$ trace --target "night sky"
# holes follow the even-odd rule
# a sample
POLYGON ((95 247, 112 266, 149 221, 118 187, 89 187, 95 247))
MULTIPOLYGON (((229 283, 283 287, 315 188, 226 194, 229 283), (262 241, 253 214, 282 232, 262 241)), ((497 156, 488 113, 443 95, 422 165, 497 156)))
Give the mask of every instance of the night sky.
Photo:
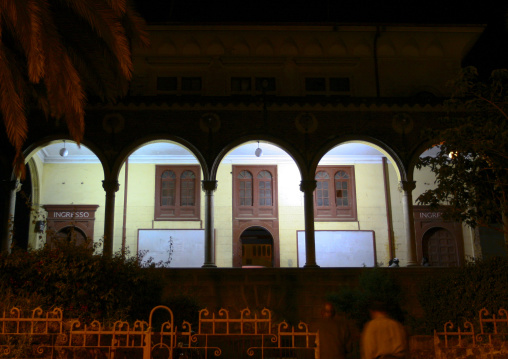
POLYGON ((486 23, 497 17, 505 17, 506 13, 500 10, 508 6, 498 5, 504 1, 454 0, 444 0, 440 1, 432 0, 422 1, 408 0, 404 1, 388 0, 351 0, 347 1, 327 0, 220 0, 216 1, 190 0, 135 0, 137 9, 148 21, 159 22, 252 22, 256 23, 277 22, 299 22, 314 23, 319 22, 380 23, 486 23))
POLYGON ((189 23, 196 24, 211 23, 232 24, 247 23, 251 24, 286 23, 313 24, 459 24, 486 24, 487 28, 470 55, 465 60, 464 65, 476 65, 482 74, 488 74, 494 68, 508 67, 508 1, 478 0, 432 0, 422 1, 408 0, 404 1, 390 0, 351 0, 347 1, 327 0, 215 0, 134 0, 136 8, 149 23, 189 23))

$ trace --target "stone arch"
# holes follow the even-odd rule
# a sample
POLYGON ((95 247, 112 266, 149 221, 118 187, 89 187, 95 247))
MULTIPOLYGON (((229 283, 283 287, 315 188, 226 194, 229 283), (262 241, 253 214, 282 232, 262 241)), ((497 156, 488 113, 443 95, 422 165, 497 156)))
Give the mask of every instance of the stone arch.
POLYGON ((86 244, 88 239, 84 229, 82 228, 80 223, 76 223, 74 224, 70 224, 57 230, 54 237, 46 239, 46 244, 51 246, 53 241, 64 240, 69 241, 73 241, 78 246, 86 244))
POLYGON ((299 52, 298 47, 295 43, 293 39, 289 38, 284 41, 280 47, 280 55, 287 56, 297 56, 299 52))
POLYGON ((305 161, 298 151, 289 144, 281 139, 270 136, 259 134, 255 135, 250 135, 241 137, 231 142, 222 148, 222 149, 216 157, 210 171, 210 179, 212 180, 216 178, 218 168, 229 152, 245 143, 255 141, 261 141, 272 144, 283 150, 294 160, 303 179, 304 170, 306 167, 305 161))
POLYGON ((349 136, 334 139, 325 144, 321 148, 316 154, 309 166, 308 179, 310 180, 314 179, 314 174, 319 163, 326 153, 337 146, 349 143, 361 143, 372 147, 385 155, 392 163, 396 169, 398 182, 407 180, 407 172, 402 161, 396 152, 384 143, 374 138, 362 137, 353 137, 349 136))
POLYGON ((431 57, 444 57, 444 50, 442 44, 436 40, 434 40, 424 51, 425 55, 431 57))
POLYGON ((261 56, 273 56, 274 54, 274 48, 272 43, 267 39, 263 39, 256 47, 255 52, 256 55, 261 56))
POLYGON ((352 52, 354 56, 371 56, 371 47, 366 43, 359 43, 355 45, 352 52))
POLYGON ((207 55, 215 56, 219 56, 224 54, 225 52, 225 48, 223 44, 219 39, 215 39, 215 41, 214 41, 210 44, 209 45, 206 50, 207 55))
POLYGON ((323 48, 321 44, 315 39, 311 40, 308 44, 307 43, 304 49, 304 55, 307 56, 322 56, 323 54, 323 48))
POLYGON ((201 54, 202 50, 200 46, 195 39, 189 39, 182 47, 182 55, 187 56, 196 56, 201 54))
POLYGON ((169 141, 180 145, 189 151, 195 156, 199 163, 203 172, 204 177, 203 180, 209 180, 208 166, 204 157, 194 145, 187 141, 179 137, 167 134, 156 135, 148 136, 138 139, 122 150, 113 164, 111 174, 112 178, 117 178, 123 165, 126 160, 133 152, 142 147, 151 143, 169 141))
POLYGON ((173 42, 169 41, 168 41, 161 44, 160 45, 157 50, 157 53, 160 55, 168 56, 172 56, 176 55, 177 52, 176 47, 173 42))
MULTIPOLYGON (((234 238, 234 240, 238 240, 242 247, 242 267, 255 265, 256 266, 270 267, 274 267, 274 257, 275 247, 279 245, 277 235, 276 237, 268 227, 261 225, 250 225, 241 231, 239 238, 234 238), (263 254, 255 257, 262 257, 258 258, 258 262, 253 262, 249 263, 246 257, 248 252, 251 252, 245 250, 245 246, 257 244, 255 243, 247 243, 248 241, 243 238, 244 234, 250 230, 258 230, 258 232, 265 232, 269 234, 270 239, 261 240, 259 244, 267 246, 268 244, 269 248, 262 248, 262 253, 263 254), (268 266, 267 263, 263 262, 270 262, 268 266)), ((257 248, 259 252, 261 248, 257 248)), ((255 260, 257 258, 251 258, 255 260)))
POLYGON ((238 39, 233 45, 231 51, 232 55, 239 56, 239 55, 244 56, 245 56, 249 55, 251 51, 249 46, 244 39, 238 39))
POLYGON ((341 40, 343 39, 338 39, 331 45, 328 51, 330 56, 335 56, 339 57, 342 56, 346 56, 348 52, 345 43, 341 40))
POLYGON ((414 39, 410 40, 404 44, 400 52, 401 56, 410 57, 419 57, 420 55, 420 50, 418 46, 418 45, 414 39))
MULTIPOLYGON (((69 141, 76 142, 68 136, 58 135, 51 135, 34 142, 24 150, 25 162, 26 163, 41 149, 46 146, 54 143, 58 143, 62 141, 69 141)), ((102 150, 97 147, 94 143, 85 138, 82 140, 80 144, 88 148, 97 157, 101 164, 103 169, 104 175, 106 177, 110 170, 110 166, 106 157, 102 150)))
MULTIPOLYGON (((425 141, 418 145, 413 153, 410 158, 407 171, 408 171, 408 178, 412 180, 416 177, 415 176, 416 165, 419 160, 419 157, 427 151, 439 144, 436 144, 429 141, 425 141)), ((437 152, 437 147, 436 150, 437 152)))
POLYGON ((391 41, 387 39, 380 39, 378 44, 378 48, 377 53, 379 57, 392 57, 396 55, 395 47, 391 41))

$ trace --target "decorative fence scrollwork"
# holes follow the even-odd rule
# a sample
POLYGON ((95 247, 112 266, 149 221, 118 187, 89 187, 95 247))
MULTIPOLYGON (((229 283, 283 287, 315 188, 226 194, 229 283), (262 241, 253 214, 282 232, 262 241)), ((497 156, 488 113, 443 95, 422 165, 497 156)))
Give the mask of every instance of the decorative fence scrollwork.
POLYGON ((269 310, 265 308, 258 313, 253 313, 247 308, 240 311, 239 315, 232 317, 228 310, 222 309, 217 313, 211 313, 206 309, 200 310, 197 328, 193 329, 191 323, 184 321, 181 329, 175 326, 173 313, 169 307, 159 306, 152 309, 148 321, 137 321, 132 324, 120 320, 107 327, 99 322, 84 323, 76 319, 65 319, 61 309, 45 312, 38 308, 28 313, 16 307, 0 316, 0 358, 4 357, 59 358, 71 353, 81 353, 86 357, 95 357, 100 353, 104 356, 111 358, 133 355, 144 359, 157 358, 209 358, 213 357, 236 358, 285 358, 306 357, 313 358, 317 333, 311 332, 306 324, 302 322, 295 329, 285 322, 274 323, 269 310), (158 328, 153 327, 160 321, 156 314, 162 314, 163 320, 158 328))
POLYGON ((434 337, 436 358, 446 357, 445 351, 449 353, 453 350, 463 348, 474 349, 476 357, 481 358, 489 358, 496 354, 508 354, 508 312, 504 309, 498 310, 498 315, 494 314, 490 315, 488 309, 480 309, 475 331, 475 325, 470 321, 465 321, 462 327, 458 326, 454 331, 454 324, 450 322, 445 323, 443 332, 434 331, 434 337))

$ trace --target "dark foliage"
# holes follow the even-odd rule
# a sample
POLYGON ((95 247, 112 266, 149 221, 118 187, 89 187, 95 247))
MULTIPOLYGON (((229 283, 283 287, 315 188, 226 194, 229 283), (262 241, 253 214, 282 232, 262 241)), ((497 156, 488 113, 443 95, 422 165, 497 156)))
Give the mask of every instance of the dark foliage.
POLYGON ((0 253, 0 297, 5 310, 8 310, 7 306, 18 305, 28 309, 39 306, 45 310, 58 306, 64 310, 64 316, 70 318, 80 318, 86 321, 95 319, 106 320, 126 320, 147 319, 151 309, 159 303, 162 289, 156 268, 143 268, 138 257, 123 258, 119 253, 110 259, 94 253, 95 249, 87 245, 76 246, 74 243, 62 242, 57 245, 27 252, 15 249, 11 254, 0 253))
POLYGON ((443 330, 444 323, 451 321, 456 325, 461 325, 467 320, 473 322, 478 319, 479 311, 485 307, 491 314, 496 314, 499 309, 508 307, 508 259, 496 257, 485 261, 479 260, 469 263, 463 267, 452 269, 440 276, 429 277, 423 285, 419 296, 421 305, 424 311, 424 319, 421 327, 430 335, 434 329, 443 330))
POLYGON ((464 69, 452 85, 453 96, 447 103, 450 114, 444 120, 447 124, 447 129, 434 131, 430 134, 432 145, 438 145, 439 152, 434 156, 422 157, 416 166, 417 168, 428 167, 436 175, 435 188, 427 190, 417 198, 418 203, 440 209, 443 213, 444 218, 464 222, 473 228, 479 226, 497 229, 502 228, 508 237, 508 225, 506 217, 508 210, 508 114, 508 70, 494 70, 489 81, 481 81, 475 68, 469 67, 464 69))
POLYGON ((369 302, 377 301, 386 303, 389 315, 400 322, 404 322, 404 314, 401 308, 401 304, 403 299, 401 288, 393 277, 389 273, 390 270, 378 268, 372 269, 365 269, 359 279, 359 283, 358 287, 352 288, 345 287, 340 289, 337 293, 330 294, 327 299, 334 304, 337 309, 342 312, 355 321, 360 329, 370 319, 368 309, 369 302))

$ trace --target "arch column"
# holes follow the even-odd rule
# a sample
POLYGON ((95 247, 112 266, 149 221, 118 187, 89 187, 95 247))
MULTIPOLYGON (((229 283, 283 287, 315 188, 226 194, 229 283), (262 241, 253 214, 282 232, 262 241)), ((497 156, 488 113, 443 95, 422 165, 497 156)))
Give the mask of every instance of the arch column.
POLYGON ((214 227, 214 192, 217 188, 217 181, 213 180, 202 180, 202 189, 205 193, 205 246, 204 261, 203 268, 216 268, 215 259, 215 250, 214 227))
POLYGON ((417 266, 418 264, 416 258, 416 246, 415 231, 413 209, 413 205, 412 192, 416 186, 416 181, 401 181, 399 184, 403 192, 402 206, 404 218, 405 225, 406 239, 406 254, 407 266, 417 266))
POLYGON ((111 257, 113 253, 114 220, 115 200, 116 193, 119 189, 119 184, 117 180, 113 179, 109 179, 107 180, 103 180, 103 187, 106 193, 105 194, 106 198, 105 203, 105 213, 104 234, 104 238, 103 257, 111 257))
POLYGON ((1 189, 4 193, 6 199, 5 204, 5 212, 6 216, 2 219, 4 223, 3 226, 5 226, 1 234, 0 241, 0 252, 10 253, 13 237, 15 207, 16 201, 16 194, 21 188, 21 183, 17 180, 12 180, 8 181, 2 181, 2 185, 1 189))
POLYGON ((313 194, 317 184, 316 180, 302 180, 300 184, 300 189, 304 194, 304 206, 305 228, 305 239, 306 259, 305 268, 315 268, 320 267, 316 264, 315 241, 314 218, 314 199, 313 194))

